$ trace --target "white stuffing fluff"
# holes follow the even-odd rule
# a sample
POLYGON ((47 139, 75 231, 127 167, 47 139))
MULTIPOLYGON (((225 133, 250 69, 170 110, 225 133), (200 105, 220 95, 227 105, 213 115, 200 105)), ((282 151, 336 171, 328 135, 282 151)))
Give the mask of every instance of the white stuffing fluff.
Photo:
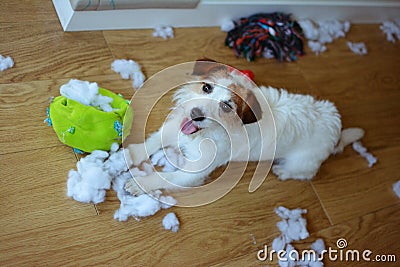
POLYGON ((170 212, 163 218, 162 223, 165 229, 167 230, 171 230, 172 232, 176 232, 179 230, 179 226, 180 224, 178 219, 175 213, 171 212, 170 212))
POLYGON ((161 204, 158 200, 158 198, 161 194, 161 191, 155 191, 154 195, 144 194, 138 196, 134 196, 127 194, 123 195, 120 199, 121 202, 120 207, 114 214, 114 218, 120 221, 124 221, 128 220, 129 216, 131 216, 138 220, 140 217, 144 217, 151 216, 158 212, 161 208, 161 204))
POLYGON ((14 62, 12 58, 8 56, 6 57, 5 57, 1 55, 0 56, 0 71, 4 71, 5 70, 13 67, 14 66, 14 62))
POLYGON ((347 45, 352 52, 359 55, 363 55, 367 54, 367 49, 365 43, 361 42, 357 43, 347 42, 347 45))
POLYGON ((112 70, 120 74, 123 79, 132 79, 132 84, 135 89, 139 89, 143 84, 145 80, 145 76, 141 70, 141 66, 136 62, 132 60, 121 59, 117 59, 112 62, 111 66, 112 70))
MULTIPOLYGON (((278 262, 281 267, 307 266, 312 267, 322 267, 323 264, 318 257, 311 254, 311 258, 292 259, 290 256, 300 255, 301 257, 302 254, 296 251, 291 242, 302 240, 308 238, 309 234, 306 228, 307 221, 301 216, 308 211, 304 209, 298 209, 290 210, 281 206, 275 209, 276 214, 283 219, 277 223, 277 228, 281 231, 281 235, 275 238, 272 243, 272 249, 278 252, 281 251, 286 251, 284 256, 286 260, 279 260, 278 262)), ((314 250, 316 255, 321 255, 322 251, 325 250, 325 245, 322 239, 318 239, 311 245, 311 249, 314 250)))
POLYGON ((263 57, 269 59, 275 58, 274 53, 273 51, 267 48, 265 48, 262 54, 263 57))
POLYGON ((136 167, 129 171, 128 166, 132 162, 125 163, 125 151, 123 148, 119 149, 119 145, 116 143, 111 146, 110 152, 97 150, 85 157, 80 159, 77 163, 77 170, 70 170, 67 185, 67 195, 77 201, 85 203, 93 203, 97 204, 105 201, 106 190, 110 189, 111 185, 121 203, 119 208, 114 215, 114 219, 121 221, 125 221, 131 216, 138 220, 141 217, 145 217, 153 215, 161 209, 167 209, 173 206, 177 203, 173 197, 169 196, 164 196, 161 191, 157 190, 150 194, 143 194, 139 196, 133 196, 124 190, 124 186, 127 180, 132 178, 131 173, 136 177, 147 175, 153 171, 152 167, 149 163, 143 172, 136 167))
POLYGON ((110 112, 113 111, 111 104, 113 100, 111 97, 104 96, 99 93, 99 89, 97 83, 91 83, 87 81, 83 81, 74 79, 72 79, 67 83, 60 87, 60 94, 66 98, 71 99, 80 103, 84 105, 91 106, 98 108, 106 112, 110 112))
POLYGON ((153 37, 160 37, 166 40, 166 39, 170 38, 174 38, 174 32, 172 27, 170 26, 158 26, 154 28, 153 37))
POLYGON ((317 41, 308 41, 308 45, 310 49, 318 55, 320 53, 322 53, 326 51, 327 49, 327 47, 323 44, 317 41))
POLYGON ((305 19, 307 20, 299 20, 298 22, 303 30, 305 37, 309 40, 308 44, 310 48, 314 53, 318 54, 326 51, 327 49, 325 45, 327 43, 331 43, 336 39, 341 37, 345 37, 346 33, 350 30, 350 24, 348 21, 342 22, 335 20, 331 20, 323 21, 319 23, 314 23, 313 21, 305 19))
POLYGON ((387 40, 393 43, 395 43, 397 37, 397 40, 400 40, 400 19, 396 19, 395 21, 385 21, 380 27, 380 28, 386 35, 387 40))
POLYGON ((290 210, 281 206, 275 209, 276 214, 282 218, 283 220, 277 223, 277 227, 281 232, 284 239, 286 243, 291 243, 292 241, 296 241, 306 239, 309 235, 309 234, 306 228, 307 223, 305 219, 301 217, 303 213, 304 215, 307 211, 302 209, 298 209, 290 210))
POLYGON ((313 250, 319 255, 321 255, 323 250, 325 250, 325 245, 323 240, 321 239, 317 239, 313 244, 312 242, 311 249, 313 250))
POLYGON ((357 152, 368 161, 368 167, 372 167, 377 161, 377 158, 375 157, 370 153, 367 150, 362 144, 360 141, 357 141, 352 144, 353 149, 357 152))
POLYGON ((93 153, 82 159, 77 163, 77 171, 73 170, 69 170, 67 185, 67 195, 77 201, 85 203, 92 203, 96 204, 104 201, 106 189, 110 189, 111 183, 111 176, 103 170, 103 162, 106 157, 108 157, 108 153, 104 151, 93 151, 93 153))
POLYGON ((398 181, 397 182, 393 184, 393 190, 398 197, 400 198, 400 180, 398 181))
POLYGON ((220 27, 222 32, 228 32, 235 28, 235 24, 233 20, 228 19, 224 19, 226 20, 223 20, 220 27))
POLYGON ((165 172, 171 172, 176 171, 178 166, 183 166, 184 164, 184 160, 185 160, 181 153, 180 153, 173 148, 169 147, 166 147, 168 148, 158 150, 158 151, 151 156, 151 161, 154 166, 161 166, 163 167, 162 171, 165 172))

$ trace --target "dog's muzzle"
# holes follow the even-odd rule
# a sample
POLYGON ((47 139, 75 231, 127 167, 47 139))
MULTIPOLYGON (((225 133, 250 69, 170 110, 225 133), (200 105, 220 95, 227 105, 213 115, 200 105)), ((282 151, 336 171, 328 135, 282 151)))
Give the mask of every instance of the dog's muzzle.
POLYGON ((205 115, 202 110, 196 107, 192 109, 190 115, 192 120, 197 121, 203 121, 205 119, 205 115))
POLYGON ((200 108, 193 108, 190 113, 190 119, 185 117, 181 123, 180 127, 183 134, 189 135, 195 133, 201 129, 194 123, 196 122, 200 122, 206 119, 205 115, 200 108))

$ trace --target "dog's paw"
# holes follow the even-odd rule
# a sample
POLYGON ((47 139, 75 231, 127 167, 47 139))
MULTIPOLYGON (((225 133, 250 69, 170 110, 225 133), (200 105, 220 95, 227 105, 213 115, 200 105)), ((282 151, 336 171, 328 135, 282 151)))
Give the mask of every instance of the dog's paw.
POLYGON ((143 194, 145 193, 139 186, 133 178, 131 179, 130 179, 125 183, 124 190, 128 192, 129 193, 134 196, 138 196, 143 194))
POLYGON ((272 172, 281 180, 286 180, 290 178, 290 173, 286 170, 285 169, 283 164, 274 164, 272 167, 272 172))
POLYGON ((144 144, 130 144, 128 147, 129 155, 133 164, 133 166, 139 166, 143 161, 147 160, 148 157, 145 146, 144 144))

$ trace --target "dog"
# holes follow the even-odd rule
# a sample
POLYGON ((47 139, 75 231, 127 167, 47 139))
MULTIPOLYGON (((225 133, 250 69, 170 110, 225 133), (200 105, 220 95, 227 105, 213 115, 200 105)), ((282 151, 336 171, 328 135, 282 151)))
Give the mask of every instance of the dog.
POLYGON ((283 89, 262 86, 258 87, 247 77, 232 67, 209 61, 198 61, 194 66, 193 75, 195 82, 181 86, 174 95, 175 108, 159 130, 148 137, 144 143, 127 145, 127 149, 134 165, 139 165, 163 147, 173 147, 185 157, 183 165, 175 172, 155 173, 129 180, 124 187, 127 191, 134 195, 159 189, 172 190, 203 185, 210 174, 217 168, 226 164, 230 161, 273 161, 272 172, 281 180, 292 179, 309 180, 316 175, 322 163, 332 154, 341 152, 345 146, 364 137, 364 131, 359 128, 350 128, 342 130, 341 117, 335 105, 327 100, 319 101, 308 95, 292 94, 283 89))

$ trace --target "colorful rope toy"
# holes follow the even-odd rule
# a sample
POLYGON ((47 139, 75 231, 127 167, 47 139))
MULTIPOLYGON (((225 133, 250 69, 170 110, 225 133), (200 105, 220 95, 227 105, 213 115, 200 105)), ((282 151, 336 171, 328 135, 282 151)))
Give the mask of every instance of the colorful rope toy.
POLYGON ((304 55, 303 38, 303 33, 301 27, 297 22, 290 19, 290 15, 279 13, 264 13, 253 15, 247 18, 242 18, 237 22, 235 22, 236 27, 230 31, 229 31, 225 40, 225 44, 231 48, 233 48, 236 56, 244 56, 248 61, 252 61, 257 57, 259 57, 265 53, 276 58, 280 61, 286 60, 289 61, 293 61, 297 60, 297 55, 304 55))

